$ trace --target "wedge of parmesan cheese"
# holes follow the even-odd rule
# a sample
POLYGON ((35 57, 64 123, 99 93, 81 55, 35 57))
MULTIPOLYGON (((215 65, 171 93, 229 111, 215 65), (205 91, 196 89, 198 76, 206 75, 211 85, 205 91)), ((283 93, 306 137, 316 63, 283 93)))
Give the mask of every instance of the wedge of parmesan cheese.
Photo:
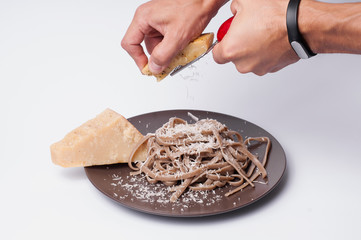
MULTIPOLYGON (((107 109, 93 119, 86 122, 66 135, 61 141, 55 143, 50 146, 52 162, 63 167, 75 167, 99 165, 103 165, 127 162, 130 155, 133 149, 143 136, 130 122, 121 115, 110 109, 107 109)), ((146 146, 141 146, 135 155, 133 161, 138 160, 143 162, 146 158, 146 146)))
POLYGON ((196 39, 190 42, 181 52, 176 55, 169 65, 162 73, 158 74, 153 74, 149 69, 148 64, 143 68, 142 73, 145 75, 151 76, 155 76, 158 82, 159 81, 160 81, 166 77, 173 69, 179 65, 184 65, 192 61, 207 51, 212 44, 213 42, 214 34, 212 33, 205 33, 207 34, 203 34, 196 39))

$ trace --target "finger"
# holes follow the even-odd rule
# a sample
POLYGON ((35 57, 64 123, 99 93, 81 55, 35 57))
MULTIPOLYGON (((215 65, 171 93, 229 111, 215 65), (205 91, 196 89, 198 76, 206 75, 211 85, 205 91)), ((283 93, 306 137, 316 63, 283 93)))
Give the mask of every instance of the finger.
POLYGON ((237 30, 235 26, 235 21, 234 19, 230 26, 228 31, 221 41, 215 46, 212 52, 213 53, 213 57, 216 63, 223 64, 230 62, 242 57, 241 51, 241 47, 239 43, 237 30))
POLYGON ((224 64, 230 62, 230 61, 229 57, 226 56, 224 43, 223 38, 222 42, 218 43, 213 49, 212 52, 214 61, 219 64, 224 64))
POLYGON ((240 26, 239 21, 241 20, 238 20, 239 16, 234 14, 234 18, 227 32, 224 36, 222 40, 215 46, 212 52, 213 53, 213 57, 216 63, 223 64, 227 63, 231 61, 234 61, 237 56, 237 51, 239 51, 240 47, 239 41, 238 38, 239 33, 238 33, 240 26))
POLYGON ((141 31, 139 27, 132 23, 129 27, 121 42, 121 45, 128 53, 134 60, 140 70, 145 66, 148 61, 147 57, 144 52, 143 48, 141 44, 144 39, 145 34, 141 31))
POLYGON ((253 73, 258 76, 263 76, 270 72, 271 71, 268 71, 264 69, 259 69, 261 70, 254 70, 253 73))
POLYGON ((175 33, 166 33, 162 41, 161 41, 154 47, 150 57, 149 60, 149 67, 151 72, 155 74, 162 72, 169 64, 171 61, 176 55, 178 53, 185 47, 188 42, 184 40, 175 33))
POLYGON ((146 47, 149 54, 152 54, 154 48, 163 40, 163 36, 151 37, 146 36, 144 40, 145 44, 146 47))
POLYGON ((253 71, 253 67, 250 63, 250 61, 246 61, 242 59, 238 59, 238 60, 232 62, 235 66, 237 71, 240 73, 244 74, 249 73, 253 71))
POLYGON ((231 11, 233 15, 237 15, 236 14, 239 10, 240 9, 240 5, 241 5, 239 1, 233 0, 230 6, 231 11))

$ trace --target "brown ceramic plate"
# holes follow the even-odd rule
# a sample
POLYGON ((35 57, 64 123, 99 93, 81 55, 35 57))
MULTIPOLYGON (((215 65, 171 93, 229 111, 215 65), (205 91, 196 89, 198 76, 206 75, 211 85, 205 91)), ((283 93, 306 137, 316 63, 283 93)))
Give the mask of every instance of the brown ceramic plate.
MULTIPOLYGON (((133 117, 128 119, 142 134, 152 133, 168 121, 170 117, 179 117, 185 119, 190 123, 194 122, 194 116, 200 119, 209 118, 215 119, 226 125, 230 129, 240 132, 244 138, 250 137, 265 136, 271 139, 272 145, 266 167, 268 174, 267 179, 258 178, 254 188, 249 186, 239 192, 228 197, 223 195, 233 188, 229 186, 206 192, 188 192, 183 194, 177 202, 173 203, 169 202, 170 194, 165 186, 160 183, 154 184, 150 184, 143 178, 139 176, 130 177, 130 169, 127 164, 119 164, 104 166, 85 167, 85 171, 88 178, 97 189, 107 196, 126 207, 143 212, 157 215, 179 217, 195 217, 213 215, 232 211, 246 206, 260 199, 272 191, 281 180, 286 168, 286 159, 285 154, 280 144, 271 134, 259 127, 245 120, 224 114, 212 112, 195 110, 169 110, 149 113, 133 117)), ((264 145, 255 146, 250 150, 262 159, 265 147, 264 145)))

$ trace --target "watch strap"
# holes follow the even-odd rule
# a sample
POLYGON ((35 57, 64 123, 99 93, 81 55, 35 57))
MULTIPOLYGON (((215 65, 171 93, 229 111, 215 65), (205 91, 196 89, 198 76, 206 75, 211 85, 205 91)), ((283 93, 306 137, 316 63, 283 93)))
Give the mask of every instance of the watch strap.
POLYGON ((299 30, 298 25, 298 13, 299 5, 301 0, 290 0, 287 8, 286 19, 288 38, 289 42, 296 53, 301 59, 307 59, 311 57, 316 55, 309 47, 308 45, 302 36, 299 30))

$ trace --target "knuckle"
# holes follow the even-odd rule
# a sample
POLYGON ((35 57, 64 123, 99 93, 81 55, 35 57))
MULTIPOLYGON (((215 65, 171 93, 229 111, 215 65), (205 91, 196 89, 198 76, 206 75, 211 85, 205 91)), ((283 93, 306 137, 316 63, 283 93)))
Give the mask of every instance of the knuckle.
POLYGON ((235 64, 237 71, 243 74, 252 72, 253 70, 253 66, 250 64, 246 64, 243 62, 237 64, 236 62, 235 64))
POLYGON ((125 39, 124 38, 121 42, 121 47, 127 52, 129 53, 127 54, 134 55, 136 52, 136 50, 134 49, 129 41, 125 39))
POLYGON ((232 46, 226 45, 228 46, 225 46, 222 50, 221 54, 223 59, 225 59, 227 61, 231 61, 235 60, 236 56, 234 49, 232 46))
POLYGON ((263 76, 270 72, 270 68, 264 66, 261 62, 248 60, 247 62, 245 61, 234 63, 238 72, 245 74, 246 73, 254 73, 254 74, 259 76, 263 76))
POLYGON ((253 67, 252 71, 255 75, 259 76, 263 76, 270 72, 271 70, 271 66, 266 67, 268 66, 255 65, 257 66, 253 67))
POLYGON ((233 14, 234 13, 235 13, 238 8, 238 2, 236 1, 232 1, 230 7, 230 8, 233 14))
POLYGON ((221 64, 222 64, 233 61, 236 59, 236 54, 233 48, 227 45, 226 45, 219 48, 215 51, 213 51, 213 56, 216 63, 221 64))
POLYGON ((263 76, 267 74, 268 72, 269 71, 259 70, 258 71, 254 71, 253 73, 259 76, 263 76))
POLYGON ((240 73, 245 74, 250 72, 251 71, 247 68, 243 66, 236 66, 237 71, 240 73))
POLYGON ((126 50, 128 49, 129 43, 127 39, 125 38, 124 37, 121 41, 121 43, 120 43, 122 48, 126 50))
POLYGON ((141 15, 145 14, 145 13, 147 10, 147 4, 145 3, 146 4, 142 4, 137 7, 135 11, 135 16, 141 15))

